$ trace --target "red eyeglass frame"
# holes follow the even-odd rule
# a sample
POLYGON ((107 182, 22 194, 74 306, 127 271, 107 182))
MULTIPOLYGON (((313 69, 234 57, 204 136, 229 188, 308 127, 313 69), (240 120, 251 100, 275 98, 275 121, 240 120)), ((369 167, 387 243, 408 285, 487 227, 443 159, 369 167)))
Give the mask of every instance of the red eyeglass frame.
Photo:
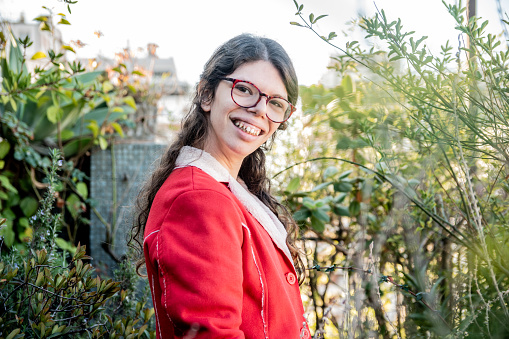
POLYGON ((280 99, 286 101, 289 105, 290 109, 290 113, 287 118, 281 121, 276 121, 272 119, 267 115, 266 115, 268 119, 275 123, 283 123, 287 121, 292 115, 296 111, 296 107, 290 102, 286 99, 279 96, 270 96, 263 92, 253 83, 249 81, 238 79, 227 77, 222 77, 219 79, 232 82, 231 97, 234 103, 240 107, 245 108, 251 108, 256 106, 261 100, 262 96, 266 98, 266 102, 268 103, 270 99, 275 98, 280 99), (237 103, 233 97, 233 92, 235 85, 239 82, 243 82, 247 83, 251 85, 259 91, 259 97, 255 104, 248 106, 243 106, 237 103))

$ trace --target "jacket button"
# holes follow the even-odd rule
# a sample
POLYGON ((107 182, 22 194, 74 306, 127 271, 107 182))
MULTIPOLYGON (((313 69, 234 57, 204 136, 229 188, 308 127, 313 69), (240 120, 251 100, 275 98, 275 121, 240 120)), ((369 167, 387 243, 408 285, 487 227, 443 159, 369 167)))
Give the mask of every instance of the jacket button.
POLYGON ((292 285, 295 284, 296 280, 296 278, 294 274, 290 272, 285 275, 288 283, 292 285))

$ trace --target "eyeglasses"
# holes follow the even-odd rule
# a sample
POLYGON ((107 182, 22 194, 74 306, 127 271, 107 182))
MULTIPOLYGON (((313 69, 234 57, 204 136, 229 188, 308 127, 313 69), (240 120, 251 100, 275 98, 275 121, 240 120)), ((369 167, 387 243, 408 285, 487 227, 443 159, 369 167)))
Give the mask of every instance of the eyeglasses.
POLYGON ((282 123, 289 119, 289 118, 296 109, 289 101, 283 98, 275 96, 270 96, 260 91, 252 82, 224 77, 220 79, 233 82, 231 93, 231 97, 235 104, 244 108, 251 108, 256 106, 264 95, 266 99, 267 105, 267 112, 266 114, 267 118, 276 123, 282 123))

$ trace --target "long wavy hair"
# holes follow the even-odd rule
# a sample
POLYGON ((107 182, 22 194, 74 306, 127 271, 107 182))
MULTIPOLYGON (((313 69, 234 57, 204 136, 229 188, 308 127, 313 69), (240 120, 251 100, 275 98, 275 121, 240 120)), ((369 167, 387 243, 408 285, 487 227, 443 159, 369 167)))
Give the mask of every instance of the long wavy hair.
MULTIPOLYGON (((145 263, 142 244, 145 227, 153 201, 158 191, 175 167, 175 163, 180 151, 183 146, 191 146, 202 149, 204 145, 210 125, 209 114, 204 111, 200 105, 204 102, 212 102, 217 87, 222 78, 232 74, 240 65, 261 60, 270 62, 279 72, 287 91, 288 99, 295 106, 298 96, 298 86, 297 77, 291 60, 281 45, 274 40, 247 34, 243 34, 233 38, 222 45, 216 50, 206 64, 195 91, 190 109, 183 119, 181 128, 176 139, 161 158, 159 166, 153 173, 146 183, 138 196, 136 204, 136 215, 129 243, 136 251, 138 274, 145 263)), ((271 185, 266 173, 265 162, 265 151, 270 148, 276 134, 275 132, 270 140, 245 158, 242 164, 238 175, 245 183, 250 191, 262 201, 280 220, 288 232, 287 243, 292 255, 299 278, 299 282, 303 282, 304 274, 304 267, 295 244, 298 233, 298 228, 287 209, 270 194, 271 185)), ((283 122, 278 129, 285 129, 287 124, 283 122)))

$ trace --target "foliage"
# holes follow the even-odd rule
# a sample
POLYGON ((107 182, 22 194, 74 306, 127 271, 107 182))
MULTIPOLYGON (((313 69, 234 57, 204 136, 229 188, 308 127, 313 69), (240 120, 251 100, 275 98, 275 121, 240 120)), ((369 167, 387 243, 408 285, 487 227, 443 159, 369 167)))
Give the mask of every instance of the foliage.
POLYGON ((141 295, 138 300, 135 294, 137 280, 132 266, 127 262, 120 267, 116 275, 122 281, 106 280, 94 275, 94 269, 86 260, 91 259, 85 255, 85 248, 79 245, 69 261, 66 251, 58 250, 55 243, 57 231, 61 225, 61 215, 52 213, 57 183, 57 170, 62 169, 59 165, 61 153, 54 149, 51 153, 52 162, 48 169, 48 189, 35 216, 29 221, 36 235, 27 242, 29 249, 23 256, 19 251, 14 250, 2 256, 0 263, 0 338, 54 338, 71 336, 93 338, 155 338, 155 331, 149 329, 154 311, 145 307, 147 294, 141 295))
MULTIPOLYGON (((86 72, 79 62, 67 62, 65 52, 75 52, 71 46, 55 44, 55 49, 37 52, 30 58, 25 54, 33 42, 30 37, 14 37, 7 23, 1 23, 0 50, 1 83, 0 92, 0 167, 2 171, 0 178, 0 216, 6 218, 6 226, 1 233, 4 237, 6 247, 15 246, 22 251, 34 233, 28 222, 37 209, 41 191, 48 186, 40 180, 50 163, 47 148, 58 148, 64 156, 60 185, 56 187, 57 205, 62 211, 66 233, 61 236, 70 242, 59 239, 57 244, 72 251, 76 240, 79 226, 87 223, 86 214, 88 209, 93 209, 93 203, 88 196, 87 176, 82 170, 83 163, 91 148, 97 145, 104 150, 115 136, 123 136, 127 115, 134 112, 136 107, 132 97, 121 94, 102 72, 86 72)), ((69 25, 64 14, 58 14, 59 20, 55 25, 52 11, 46 8, 49 14, 34 19, 40 23, 40 30, 53 35, 57 25, 69 25)))
POLYGON ((302 100, 308 139, 300 153, 288 155, 297 165, 279 174, 293 179, 283 193, 304 231, 304 245, 308 253, 309 287, 305 290, 318 337, 364 337, 375 331, 382 337, 506 337, 508 332, 509 268, 507 261, 507 181, 507 113, 508 107, 507 87, 509 50, 502 47, 494 35, 484 32, 488 24, 475 17, 467 20, 461 5, 444 5, 457 23, 457 28, 469 45, 462 44, 455 49, 447 41, 439 55, 433 55, 425 46, 426 37, 416 38, 413 32, 405 32, 401 20, 390 21, 382 10, 373 18, 362 18, 360 25, 369 40, 347 42, 345 49, 333 44, 336 33, 321 35, 313 25, 326 16, 304 15, 304 7, 295 2, 300 22, 291 23, 309 29, 341 53, 333 59, 338 78, 336 87, 313 86, 303 89, 302 100), (331 325, 324 326, 327 317, 331 325))

